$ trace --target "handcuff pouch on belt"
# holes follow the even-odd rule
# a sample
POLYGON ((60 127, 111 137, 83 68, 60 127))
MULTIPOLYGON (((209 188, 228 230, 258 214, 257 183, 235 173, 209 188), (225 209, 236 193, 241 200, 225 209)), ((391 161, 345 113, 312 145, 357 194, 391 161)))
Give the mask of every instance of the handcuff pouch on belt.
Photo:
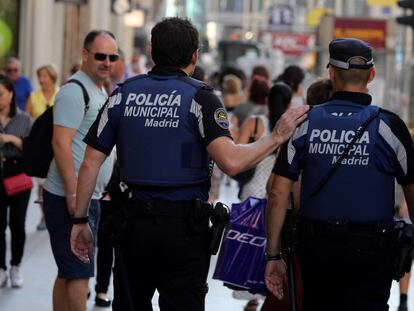
POLYGON ((210 219, 212 224, 211 229, 210 252, 212 255, 216 255, 219 249, 223 236, 225 230, 228 226, 230 221, 230 212, 228 207, 224 204, 218 201, 215 206, 212 214, 210 219))
POLYGON ((414 243, 414 227, 412 224, 408 224, 403 221, 398 221, 396 224, 396 232, 397 256, 396 260, 395 267, 394 279, 398 281, 402 277, 403 277, 406 272, 410 272, 412 260, 411 250, 412 250, 414 243))

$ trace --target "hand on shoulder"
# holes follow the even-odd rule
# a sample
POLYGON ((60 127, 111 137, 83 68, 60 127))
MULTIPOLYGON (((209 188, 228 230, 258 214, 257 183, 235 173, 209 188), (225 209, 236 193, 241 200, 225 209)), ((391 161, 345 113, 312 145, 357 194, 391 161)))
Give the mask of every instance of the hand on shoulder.
POLYGON ((309 106, 307 105, 297 107, 293 108, 289 108, 281 117, 276 124, 272 132, 272 134, 275 139, 276 143, 280 145, 287 141, 292 135, 297 126, 307 118, 307 113, 309 110, 309 106))

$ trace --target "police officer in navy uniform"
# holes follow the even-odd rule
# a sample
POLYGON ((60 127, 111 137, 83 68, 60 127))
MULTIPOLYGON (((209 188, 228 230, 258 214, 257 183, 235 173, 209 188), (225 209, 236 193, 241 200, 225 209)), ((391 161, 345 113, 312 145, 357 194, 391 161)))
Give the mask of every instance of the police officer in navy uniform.
POLYGON ((87 262, 91 256, 92 238, 87 222, 88 204, 99 167, 116 144, 121 179, 130 189, 129 199, 122 207, 123 220, 115 248, 114 289, 113 310, 152 310, 151 300, 155 290, 159 292, 159 305, 161 310, 192 311, 204 310, 204 302, 207 289, 206 281, 210 260, 209 246, 210 242, 209 217, 212 211, 211 205, 206 203, 210 185, 211 157, 226 174, 233 175, 258 163, 287 140, 300 122, 306 118, 307 107, 293 109, 285 113, 270 135, 250 145, 236 145, 232 140, 228 129, 229 123, 227 113, 220 101, 209 86, 189 77, 194 70, 198 57, 198 32, 187 19, 167 18, 155 25, 151 33, 151 52, 155 67, 146 75, 142 75, 129 79, 112 94, 84 140, 88 145, 78 178, 77 209, 73 222, 71 242, 72 250, 80 260, 87 262))
POLYGON ((280 299, 283 295, 286 267, 285 263, 279 256, 280 248, 279 239, 284 221, 292 184, 301 175, 301 197, 299 213, 298 252, 303 278, 304 294, 303 298, 304 310, 373 310, 377 311, 388 310, 388 302, 396 257, 395 249, 394 198, 394 177, 403 186, 412 219, 414 215, 414 156, 413 145, 409 132, 402 120, 396 115, 371 104, 371 99, 366 85, 374 79, 375 71, 370 45, 360 40, 348 38, 333 40, 329 46, 329 73, 335 92, 328 102, 313 108, 308 114, 308 119, 298 127, 290 140, 283 147, 274 169, 275 177, 269 199, 267 221, 267 261, 265 279, 268 288, 280 299), (368 125, 347 155, 324 183, 320 182, 338 159, 363 123, 368 125))

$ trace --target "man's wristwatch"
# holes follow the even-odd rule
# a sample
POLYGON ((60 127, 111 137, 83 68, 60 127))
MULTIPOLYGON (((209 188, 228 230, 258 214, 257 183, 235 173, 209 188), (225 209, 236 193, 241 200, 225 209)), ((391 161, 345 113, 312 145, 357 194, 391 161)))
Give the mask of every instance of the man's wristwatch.
POLYGON ((281 260, 283 259, 281 253, 276 253, 278 254, 266 254, 266 261, 276 261, 281 260))
POLYGON ((83 217, 71 217, 71 223, 74 224, 84 224, 88 223, 89 219, 89 217, 87 216, 83 217))

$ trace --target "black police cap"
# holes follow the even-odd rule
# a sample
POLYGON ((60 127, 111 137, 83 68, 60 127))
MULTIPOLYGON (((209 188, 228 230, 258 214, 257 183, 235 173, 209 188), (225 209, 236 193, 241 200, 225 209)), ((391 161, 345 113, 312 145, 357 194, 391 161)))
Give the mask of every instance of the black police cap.
POLYGON ((370 46, 365 42, 361 40, 352 38, 340 38, 338 39, 334 39, 329 45, 329 51, 330 57, 328 65, 332 65, 338 68, 344 69, 346 70, 351 68, 360 69, 367 69, 371 68, 374 64, 372 56, 372 50, 370 46), (364 64, 352 64, 350 63, 354 58, 358 58, 366 62, 364 64))

